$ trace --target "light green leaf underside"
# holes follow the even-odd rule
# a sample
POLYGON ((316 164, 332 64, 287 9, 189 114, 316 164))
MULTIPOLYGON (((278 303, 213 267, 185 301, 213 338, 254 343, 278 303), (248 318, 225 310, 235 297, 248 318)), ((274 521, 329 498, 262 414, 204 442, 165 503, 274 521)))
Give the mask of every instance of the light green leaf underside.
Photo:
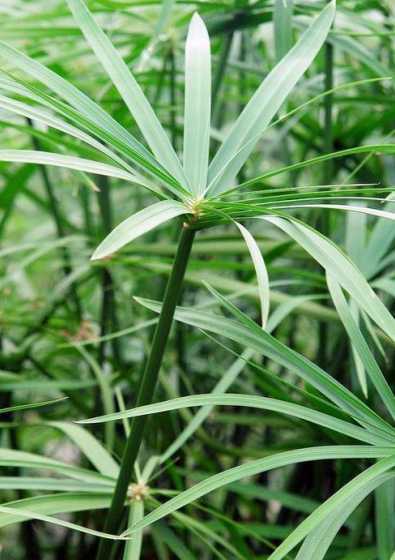
POLYGON ((0 149, 0 161, 40 164, 66 168, 73 170, 122 179, 133 183, 142 184, 139 178, 124 170, 111 165, 95 161, 68 155, 65 155, 49 152, 29 150, 12 150, 0 149))
POLYGON ((180 215, 191 213, 191 211, 182 204, 171 200, 156 203, 134 214, 119 224, 101 243, 97 248, 92 256, 92 260, 100 259, 112 254, 128 243, 165 222, 180 215))
POLYGON ((195 12, 190 24, 186 43, 185 58, 185 102, 184 125, 184 169, 194 195, 198 196, 203 194, 206 189, 210 136, 211 100, 211 75, 210 42, 206 27, 199 15, 195 12))
POLYGON ((254 238, 251 234, 245 227, 238 223, 236 224, 244 239, 248 248, 255 270, 257 278, 258 288, 261 310, 261 319, 262 327, 265 328, 267 323, 269 312, 270 298, 269 279, 267 269, 259 247, 254 238))
POLYGON ((222 406, 240 406, 257 409, 268 410, 293 416, 328 428, 362 441, 374 444, 380 443, 385 444, 385 440, 380 442, 365 430, 349 423, 326 414, 318 412, 303 406, 275 399, 251 395, 233 394, 220 395, 204 394, 177 398, 167 401, 98 417, 83 421, 80 423, 96 423, 105 422, 175 410, 183 409, 188 407, 221 405, 222 406))

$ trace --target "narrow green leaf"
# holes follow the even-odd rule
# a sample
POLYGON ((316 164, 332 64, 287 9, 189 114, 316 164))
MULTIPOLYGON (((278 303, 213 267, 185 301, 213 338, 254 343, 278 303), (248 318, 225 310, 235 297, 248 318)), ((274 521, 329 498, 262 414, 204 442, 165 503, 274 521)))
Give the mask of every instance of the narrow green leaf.
POLYGON ((349 205, 345 205, 333 204, 327 203, 329 204, 294 204, 288 205, 274 206, 272 207, 281 209, 304 208, 315 208, 331 210, 331 209, 364 214, 383 218, 391 220, 395 220, 395 213, 388 211, 380 210, 372 208, 359 206, 349 205))
POLYGON ((395 144, 375 144, 373 145, 367 145, 359 146, 325 154, 308 159, 292 164, 273 169, 242 183, 236 187, 226 192, 230 192, 232 190, 250 187, 267 179, 284 173, 295 171, 334 159, 350 156, 356 154, 366 153, 377 154, 395 154, 395 144))
POLYGON ((142 184, 139 178, 120 168, 104 163, 72 156, 59 154, 50 152, 27 150, 0 149, 0 161, 10 162, 33 163, 61 167, 84 172, 122 179, 126 181, 138 184, 142 184))
POLYGON ((44 66, 36 60, 25 55, 21 52, 1 41, 0 42, 0 57, 28 74, 49 88, 88 118, 90 122, 95 123, 111 132, 114 136, 125 142, 128 146, 150 162, 155 164, 155 160, 145 147, 139 142, 125 129, 97 104, 74 86, 70 82, 44 66))
POLYGON ((275 46, 276 59, 278 63, 288 52, 292 46, 292 26, 293 4, 293 0, 275 0, 273 17, 275 46))
MULTIPOLYGON (((143 536, 143 530, 135 533, 132 539, 129 540, 126 544, 124 553, 123 560, 139 560, 141 555, 143 536)), ((136 524, 142 520, 144 516, 144 504, 143 500, 139 500, 133 499, 129 507, 129 513, 128 526, 132 526, 136 524)))
POLYGON ((261 308, 261 317, 262 327, 265 328, 267 323, 269 312, 270 299, 269 278, 265 263, 260 250, 255 240, 249 231, 245 227, 238 223, 236 223, 245 241, 251 256, 254 266, 257 278, 258 286, 258 290, 261 308))
POLYGON ((333 302, 353 345, 367 372, 371 381, 375 387, 387 409, 390 413, 393 419, 395 419, 395 397, 387 381, 384 376, 360 330, 348 306, 342 290, 332 274, 327 273, 327 283, 333 302))
POLYGON ((175 497, 169 500, 149 514, 140 522, 123 534, 129 534, 148 526, 162 518, 195 501, 213 491, 225 486, 230 483, 288 465, 311 461, 331 459, 348 459, 389 457, 388 465, 395 464, 394 447, 385 448, 366 446, 352 446, 325 446, 308 448, 284 452, 232 468, 214 475, 196 484, 175 497))
POLYGON ((330 514, 312 531, 308 535, 298 553, 295 560, 323 560, 332 542, 341 528, 352 513, 365 498, 380 485, 394 478, 394 474, 389 473, 379 476, 365 485, 348 498, 330 514))
POLYGON ((133 169, 129 166, 116 154, 102 143, 98 141, 88 134, 87 134, 76 127, 71 125, 65 121, 41 109, 13 99, 0 95, 0 107, 6 110, 31 119, 70 135, 88 144, 112 159, 116 163, 134 175, 133 169))
POLYGON ((211 73, 210 42, 206 27, 199 15, 195 13, 192 18, 189 28, 186 44, 185 57, 185 103, 184 126, 184 169, 194 195, 201 196, 204 192, 206 187, 208 166, 210 135, 211 97, 211 73))
POLYGON ((320 49, 326 38, 334 17, 336 4, 333 0, 324 9, 296 44, 283 59, 270 73, 264 80, 239 117, 221 146, 209 167, 209 185, 208 190, 213 194, 217 194, 228 188, 253 149, 254 144, 249 143, 250 138, 258 138, 265 130, 297 82, 308 68, 320 49))
POLYGON ((386 445, 386 440, 378 441, 377 437, 370 434, 366 430, 339 419, 303 406, 276 399, 238 394, 204 394, 177 398, 167 401, 98 417, 80 421, 80 423, 99 423, 146 415, 198 406, 211 406, 215 405, 228 406, 242 406, 257 409, 267 410, 293 416, 328 428, 348 436, 368 443, 386 445))
POLYGON ((102 259, 112 254, 128 243, 147 232, 167 221, 181 215, 191 213, 187 207, 178 202, 169 200, 156 203, 134 214, 119 224, 101 243, 97 248, 92 256, 92 260, 102 259))
POLYGON ((108 507, 111 497, 101 494, 90 493, 88 498, 87 493, 68 492, 65 494, 58 494, 52 495, 36 496, 6 503, 5 506, 13 511, 0 512, 0 527, 4 527, 14 523, 18 523, 24 520, 30 519, 34 519, 36 514, 45 514, 49 515, 61 513, 68 513, 91 510, 102 509, 108 507), (31 512, 34 516, 28 516, 27 511, 31 512), (22 512, 23 518, 21 518, 20 511, 22 512))
POLYGON ((395 466, 395 455, 382 459, 378 463, 367 469, 344 486, 320 506, 297 527, 279 546, 270 556, 268 560, 280 560, 286 556, 307 535, 331 514, 337 508, 344 506, 345 502, 368 484, 378 479, 380 480, 380 476, 395 466))
POLYGON ((317 260, 325 270, 329 270, 330 275, 335 276, 340 285, 357 301, 359 305, 389 337, 395 340, 395 321, 388 310, 374 292, 366 280, 350 259, 345 256, 335 244, 312 228, 293 218, 286 219, 279 217, 262 216, 261 219, 274 224, 289 235, 317 260))
POLYGON ((0 448, 0 465, 7 467, 19 467, 37 469, 44 469, 56 472, 74 479, 84 481, 91 483, 100 483, 113 485, 113 478, 102 475, 94 471, 87 470, 40 455, 6 448, 0 448))
POLYGON ((185 189, 187 183, 180 162, 167 136, 143 92, 127 66, 107 36, 98 25, 92 16, 83 0, 67 0, 69 6, 77 23, 94 52, 123 98, 146 140, 160 164, 176 178, 185 189))
POLYGON ((30 403, 18 405, 2 408, 0 410, 0 414, 25 410, 29 410, 37 408, 44 407, 49 405, 56 404, 68 398, 66 397, 59 398, 47 401, 43 401, 35 403, 30 403))
MULTIPOLYGON (((206 331, 224 336, 273 360, 304 379, 337 405, 364 425, 369 425, 369 429, 383 437, 389 437, 388 441, 393 443, 395 435, 394 430, 350 391, 323 370, 302 355, 287 347, 246 317, 244 323, 228 319, 222 316, 193 309, 178 307, 175 313, 176 319, 206 331)), ((161 305, 148 300, 136 298, 142 304, 156 312, 160 311, 161 305)))
MULTIPOLYGON (((179 450, 182 446, 201 425, 209 415, 213 408, 213 404, 204 406, 196 413, 188 424, 171 444, 165 452, 161 456, 160 458, 161 464, 167 460, 179 450)), ((231 366, 228 370, 226 370, 223 376, 214 387, 211 394, 214 395, 225 393, 239 375, 246 365, 246 362, 251 358, 252 354, 251 350, 246 350, 231 366)))
POLYGON ((375 523, 378 553, 378 560, 386 560, 391 558, 391 554, 395 549, 395 486, 394 475, 392 479, 387 481, 375 491, 375 523))
POLYGON ((119 471, 119 466, 108 452, 94 436, 80 426, 68 422, 54 421, 46 424, 61 431, 65 434, 77 445, 80 450, 98 470, 102 474, 108 477, 117 478, 119 471))
POLYGON ((85 527, 60 519, 25 509, 6 506, 0 506, 0 513, 18 518, 20 522, 32 519, 38 520, 69 529, 97 537, 106 538, 112 540, 125 540, 125 537, 110 534, 85 527))
POLYGON ((12 476, 0 476, 0 489, 5 490, 24 490, 41 491, 64 492, 85 492, 89 497, 89 494, 112 494, 114 490, 114 483, 113 485, 96 482, 91 482, 54 477, 50 478, 45 478, 41 476, 30 477, 22 476, 10 477, 12 476))

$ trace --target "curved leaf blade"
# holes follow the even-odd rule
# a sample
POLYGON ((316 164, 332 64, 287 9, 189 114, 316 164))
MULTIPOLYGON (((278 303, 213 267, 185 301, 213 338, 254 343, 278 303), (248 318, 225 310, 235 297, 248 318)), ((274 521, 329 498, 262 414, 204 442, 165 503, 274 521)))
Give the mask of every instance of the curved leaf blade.
POLYGON ((187 207, 178 202, 169 200, 156 203, 134 214, 119 224, 101 243, 97 248, 91 258, 95 260, 104 258, 112 254, 128 243, 147 232, 167 221, 178 216, 192 212, 187 207))

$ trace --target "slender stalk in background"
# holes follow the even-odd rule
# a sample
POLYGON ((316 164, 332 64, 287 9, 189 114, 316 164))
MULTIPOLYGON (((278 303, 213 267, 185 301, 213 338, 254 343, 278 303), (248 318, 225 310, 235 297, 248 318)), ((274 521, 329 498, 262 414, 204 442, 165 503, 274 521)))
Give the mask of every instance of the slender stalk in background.
MULTIPOLYGON (((324 153, 331 153, 333 149, 333 92, 325 96, 324 101, 324 136, 323 134, 324 144, 323 149, 324 153)), ((334 48, 330 41, 327 40, 324 47, 325 53, 325 70, 324 91, 329 91, 333 89, 334 85, 334 48)), ((318 362, 323 368, 327 368, 328 338, 328 325, 324 322, 320 322, 319 327, 319 339, 318 362)), ((329 160, 324 163, 323 170, 323 185, 331 185, 333 178, 333 161, 329 160)), ((325 235, 330 235, 330 214, 325 212, 320 215, 320 226, 321 232, 325 235)))
MULTIPOLYGON (((141 379, 135 406, 150 404, 152 401, 157 381, 173 320, 175 309, 181 293, 184 277, 194 238, 195 232, 188 226, 184 224, 180 237, 177 251, 164 296, 162 308, 157 326, 154 335, 149 357, 141 379)), ((125 501, 134 466, 143 438, 146 421, 146 417, 138 417, 132 421, 129 435, 122 459, 120 471, 105 525, 105 532, 115 533, 119 530, 122 520, 125 501)), ((97 560, 108 560, 113 544, 108 540, 102 540, 98 550, 97 560)))
MULTIPOLYGON (((64 229, 61 216, 56 197, 54 193, 47 169, 45 166, 39 166, 38 171, 41 176, 47 195, 50 208, 57 232, 58 239, 65 237, 66 233, 64 229)), ((72 273, 72 267, 69 253, 66 247, 61 247, 63 262, 63 271, 66 278, 72 273)), ((82 309, 80 299, 73 283, 70 288, 71 292, 71 296, 74 304, 78 319, 81 320, 82 316, 82 309)), ((36 151, 40 151, 41 149, 40 141, 32 134, 32 145, 36 151)), ((28 118, 26 120, 30 128, 33 128, 32 119, 28 118)))
POLYGON ((169 52, 170 78, 170 86, 169 90, 170 98, 170 122, 171 140, 172 144, 176 149, 177 145, 177 125, 176 121, 177 109, 177 73, 175 52, 172 46, 169 52))
MULTIPOLYGON (((102 298, 100 324, 100 337, 104 337, 108 332, 110 326, 116 332, 118 329, 118 319, 115 302, 115 294, 113 278, 110 272, 107 268, 103 268, 102 272, 101 281, 102 298)), ((107 236, 112 229, 113 225, 112 214, 112 207, 110 193, 110 186, 108 177, 100 176, 98 178, 99 192, 97 193, 102 225, 102 233, 107 236)), ((122 360, 121 355, 120 342, 118 338, 112 339, 112 350, 116 369, 122 370, 122 360)), ((103 367, 106 343, 107 342, 101 341, 99 348, 98 364, 103 367)))
POLYGON ((234 36, 234 31, 226 35, 218 60, 215 74, 213 78, 212 93, 212 120, 214 126, 220 126, 221 106, 219 94, 222 86, 227 66, 229 56, 234 36))

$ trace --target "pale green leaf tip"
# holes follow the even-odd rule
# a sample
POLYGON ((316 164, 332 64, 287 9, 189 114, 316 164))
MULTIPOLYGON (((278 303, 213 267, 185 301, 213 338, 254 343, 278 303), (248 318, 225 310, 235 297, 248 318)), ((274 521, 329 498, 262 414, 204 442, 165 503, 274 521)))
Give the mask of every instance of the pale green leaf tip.
POLYGON ((191 21, 191 25, 192 23, 196 24, 200 24, 204 22, 203 21, 201 17, 197 11, 195 11, 192 16, 191 21))
POLYGON ((99 246, 94 252, 90 258, 91 261, 95 261, 103 259, 107 257, 108 255, 107 253, 103 253, 100 249, 100 244, 99 246))
POLYGON ((190 22, 189 29, 189 33, 190 35, 199 34, 203 33, 203 34, 208 36, 208 34, 206 26, 204 21, 197 11, 193 13, 193 15, 190 22))

